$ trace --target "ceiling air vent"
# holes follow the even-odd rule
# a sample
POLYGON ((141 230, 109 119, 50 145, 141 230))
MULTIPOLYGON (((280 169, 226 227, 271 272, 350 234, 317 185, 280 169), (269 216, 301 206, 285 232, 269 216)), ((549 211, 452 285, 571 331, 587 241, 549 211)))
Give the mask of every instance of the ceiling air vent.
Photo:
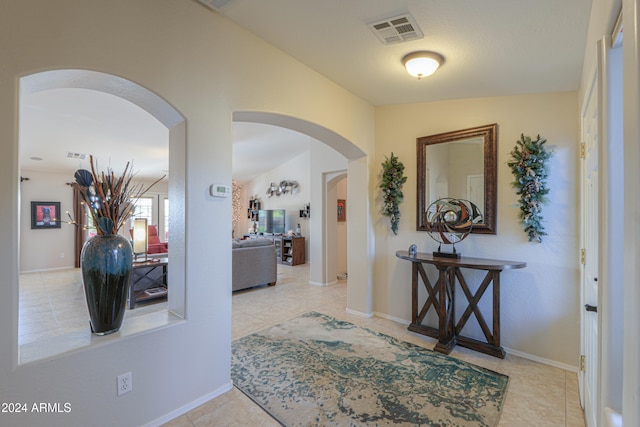
POLYGON ((212 9, 218 12, 221 12, 221 9, 225 7, 226 5, 232 1, 233 0, 198 0, 199 2, 212 9))
POLYGON ((68 158, 75 159, 84 160, 87 156, 86 154, 70 152, 68 152, 67 155, 68 158))
POLYGON ((402 15, 371 23, 368 24, 369 27, 383 44, 392 44, 423 38, 423 33, 416 23, 413 17, 409 14, 402 15))

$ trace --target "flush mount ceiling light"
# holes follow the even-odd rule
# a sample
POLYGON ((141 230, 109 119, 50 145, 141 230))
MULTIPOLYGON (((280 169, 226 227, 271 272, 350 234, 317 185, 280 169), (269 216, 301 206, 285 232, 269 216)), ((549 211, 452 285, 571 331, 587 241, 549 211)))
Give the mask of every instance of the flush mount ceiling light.
POLYGON ((409 74, 419 79, 432 75, 444 62, 444 57, 436 52, 426 51, 418 51, 406 55, 402 61, 406 69, 409 74))

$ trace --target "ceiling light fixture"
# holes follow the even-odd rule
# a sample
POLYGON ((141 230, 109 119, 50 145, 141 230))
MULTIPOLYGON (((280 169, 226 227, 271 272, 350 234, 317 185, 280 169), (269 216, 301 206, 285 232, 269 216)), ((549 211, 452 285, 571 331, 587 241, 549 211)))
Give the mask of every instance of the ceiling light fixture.
POLYGON ((444 57, 436 52, 426 51, 418 51, 406 55, 402 60, 404 66, 409 74, 419 79, 432 75, 444 62, 444 57))

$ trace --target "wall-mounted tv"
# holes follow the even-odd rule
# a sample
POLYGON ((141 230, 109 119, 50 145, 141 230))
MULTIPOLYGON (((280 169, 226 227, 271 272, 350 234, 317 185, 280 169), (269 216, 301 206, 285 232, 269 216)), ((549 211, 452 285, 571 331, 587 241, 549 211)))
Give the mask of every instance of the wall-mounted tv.
POLYGON ((280 210, 259 210, 258 217, 258 232, 262 233, 273 234, 285 234, 285 209, 280 210))

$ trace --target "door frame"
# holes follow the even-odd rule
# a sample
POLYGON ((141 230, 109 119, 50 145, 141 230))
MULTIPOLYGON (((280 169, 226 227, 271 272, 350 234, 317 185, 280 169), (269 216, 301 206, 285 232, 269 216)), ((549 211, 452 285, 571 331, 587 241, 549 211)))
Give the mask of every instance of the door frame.
MULTIPOLYGON (((580 369, 578 377, 580 397, 580 402, 585 412, 585 419, 587 427, 597 427, 600 396, 599 389, 599 377, 600 345, 596 350, 596 355, 589 354, 587 347, 588 342, 586 330, 587 320, 587 314, 585 310, 585 304, 595 302, 586 300, 587 277, 586 270, 588 258, 599 264, 599 256, 593 257, 592 253, 586 256, 584 251, 591 252, 587 246, 586 235, 588 226, 586 208, 586 174, 587 150, 585 143, 587 129, 585 124, 588 119, 589 109, 593 98, 596 97, 596 103, 595 107, 598 113, 597 124, 597 146, 593 154, 599 157, 599 147, 601 147, 603 125, 602 121, 601 76, 600 60, 592 72, 589 81, 589 89, 581 112, 580 129, 581 142, 580 171, 580 216, 581 220, 580 231, 580 319, 580 369), (592 407, 588 407, 586 396, 586 371, 590 367, 596 369, 595 376, 596 385, 591 392, 591 402, 592 407), (589 418, 594 419, 595 425, 589 423, 589 418), (595 356, 597 363, 592 363, 595 356)), ((598 315, 595 336, 601 337, 600 315, 598 315)), ((600 295, 598 294, 594 305, 599 306, 600 295)), ((599 182, 597 182, 599 196, 601 198, 599 182)), ((598 181, 601 181, 601 174, 599 170, 598 175, 598 181)), ((600 237, 600 226, 596 234, 600 237)), ((597 286, 599 294, 601 286, 597 286)))

